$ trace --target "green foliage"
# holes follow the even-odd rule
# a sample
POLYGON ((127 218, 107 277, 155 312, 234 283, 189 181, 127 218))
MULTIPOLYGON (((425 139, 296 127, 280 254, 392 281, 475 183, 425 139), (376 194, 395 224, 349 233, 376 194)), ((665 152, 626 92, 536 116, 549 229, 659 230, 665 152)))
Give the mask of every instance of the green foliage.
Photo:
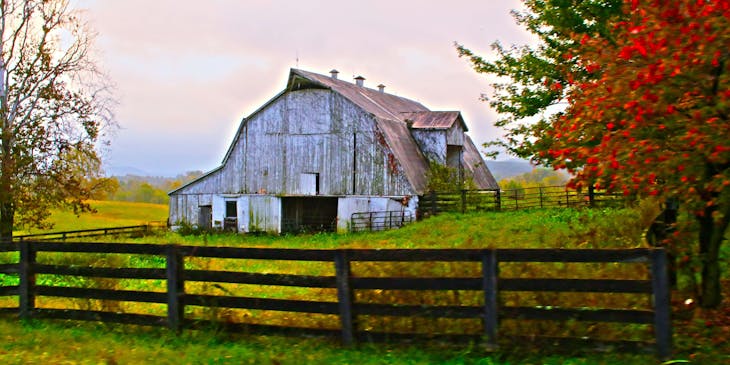
POLYGON ((202 171, 192 171, 171 178, 163 177, 133 175, 117 176, 111 179, 116 181, 118 187, 107 195, 105 199, 118 201, 141 202, 160 204, 168 204, 169 198, 167 194, 171 191, 178 188, 184 184, 189 182, 202 175, 202 171))
POLYGON ((471 190, 476 189, 476 185, 472 179, 474 178, 464 171, 460 172, 458 168, 441 164, 430 160, 429 164, 430 168, 427 174, 427 190, 431 190, 439 192, 446 192, 459 191, 463 189, 471 190))
POLYGON ((594 34, 609 34, 611 21, 622 18, 622 0, 564 0, 558 1, 522 0, 527 9, 524 13, 513 12, 516 21, 541 41, 536 47, 520 46, 504 47, 498 41, 491 45, 498 59, 490 61, 474 53, 463 45, 456 44, 459 56, 468 58, 476 72, 490 76, 497 76, 499 81, 492 84, 494 92, 492 97, 483 96, 502 117, 494 124, 506 130, 506 141, 495 141, 490 144, 503 147, 517 156, 539 160, 535 150, 540 148, 533 138, 550 129, 552 117, 545 113, 551 107, 564 101, 569 85, 593 78, 594 74, 588 73, 578 59, 566 55, 578 44, 573 35, 594 34))
POLYGON ((568 182, 569 176, 563 172, 545 168, 535 168, 530 172, 508 178, 503 179, 498 183, 503 190, 511 190, 521 188, 527 188, 545 186, 560 186, 564 185, 568 182))

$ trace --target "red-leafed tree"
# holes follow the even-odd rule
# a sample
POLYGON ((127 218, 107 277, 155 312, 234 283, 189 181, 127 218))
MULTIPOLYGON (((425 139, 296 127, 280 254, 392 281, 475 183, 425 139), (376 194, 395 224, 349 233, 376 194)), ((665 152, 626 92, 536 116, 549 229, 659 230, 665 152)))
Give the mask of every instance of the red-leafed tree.
MULTIPOLYGON (((716 307, 721 301, 719 254, 730 219, 730 0, 627 0, 624 6, 625 18, 614 24, 610 35, 595 34, 575 36, 579 45, 564 55, 595 76, 566 86, 568 107, 535 142, 539 152, 535 160, 546 161, 556 168, 566 168, 576 176, 571 183, 577 187, 589 186, 632 194, 679 198, 696 218, 699 226, 698 253, 702 266, 699 294, 701 306, 716 307)), ((685 249, 697 247, 685 244, 685 249)))

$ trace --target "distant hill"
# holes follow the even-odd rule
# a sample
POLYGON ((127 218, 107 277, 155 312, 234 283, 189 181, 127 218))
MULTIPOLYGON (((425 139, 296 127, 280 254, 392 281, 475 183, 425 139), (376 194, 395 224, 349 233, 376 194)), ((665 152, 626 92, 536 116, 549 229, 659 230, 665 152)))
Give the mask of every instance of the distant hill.
POLYGON ((509 160, 490 160, 486 161, 487 166, 497 181, 507 178, 530 172, 535 168, 529 161, 517 159, 513 159, 509 160))
POLYGON ((151 174, 146 171, 130 166, 121 166, 111 165, 104 168, 107 176, 124 176, 128 175, 143 176, 150 176, 151 174))

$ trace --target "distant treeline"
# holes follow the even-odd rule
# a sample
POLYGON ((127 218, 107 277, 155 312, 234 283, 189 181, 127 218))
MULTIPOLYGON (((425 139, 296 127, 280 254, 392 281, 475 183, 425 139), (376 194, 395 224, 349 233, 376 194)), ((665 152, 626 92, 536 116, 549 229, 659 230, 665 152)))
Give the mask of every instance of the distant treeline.
POLYGON ((104 198, 108 200, 138 202, 142 202, 160 204, 167 204, 169 198, 167 193, 202 175, 203 171, 192 171, 173 177, 145 176, 134 175, 116 176, 110 178, 108 189, 104 198))
POLYGON ((567 173, 546 168, 540 168, 536 167, 532 171, 518 175, 505 178, 499 181, 500 188, 503 190, 510 190, 542 186, 560 186, 566 184, 570 177, 567 173))
MULTIPOLYGON (((167 193, 203 175, 203 171, 191 171, 172 177, 146 176, 135 175, 115 176, 107 180, 104 189, 96 198, 103 200, 142 202, 161 204, 167 204, 169 199, 167 193)), ((499 180, 500 187, 504 190, 542 186, 555 186, 564 185, 570 177, 564 173, 545 168, 536 168, 529 172, 499 180)))

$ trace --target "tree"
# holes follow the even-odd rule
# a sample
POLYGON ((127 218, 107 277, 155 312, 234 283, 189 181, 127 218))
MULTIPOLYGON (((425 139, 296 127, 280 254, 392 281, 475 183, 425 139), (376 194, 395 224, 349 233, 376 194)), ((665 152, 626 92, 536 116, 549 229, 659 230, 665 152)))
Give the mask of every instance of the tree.
POLYGON ((570 56, 570 50, 580 43, 573 35, 596 34, 611 37, 610 23, 625 16, 621 9, 623 0, 522 0, 528 11, 520 13, 516 11, 512 13, 518 24, 523 26, 540 40, 540 44, 533 48, 526 46, 513 46, 507 49, 498 42, 491 44, 497 55, 496 60, 490 61, 476 54, 463 45, 456 44, 459 56, 468 58, 476 72, 498 76, 500 80, 492 84, 494 92, 491 98, 482 96, 501 116, 495 125, 504 129, 506 140, 486 143, 493 146, 501 147, 513 154, 546 165, 549 161, 541 159, 536 152, 541 147, 535 144, 535 138, 551 128, 552 115, 544 114, 548 108, 564 103, 569 84, 590 79, 594 75, 583 68, 575 57, 570 56))
POLYGON ((91 209, 84 201, 91 193, 90 174, 98 173, 98 158, 96 144, 104 128, 111 125, 110 100, 106 81, 93 62, 92 51, 93 34, 70 7, 67 0, 0 0, 0 239, 11 238, 14 226, 44 226, 51 207, 66 207, 78 212, 91 209))
POLYGON ((523 137, 530 138, 534 159, 575 174, 571 184, 577 188, 588 186, 622 192, 627 195, 676 197, 682 200, 698 221, 698 253, 702 264, 699 294, 701 306, 714 307, 721 302, 719 252, 730 221, 730 91, 728 84, 730 78, 730 0, 645 1, 629 0, 623 4, 623 16, 611 21, 608 33, 574 33, 570 36, 574 46, 562 54, 562 58, 571 62, 559 67, 561 79, 542 78, 546 86, 567 80, 562 89, 568 106, 564 112, 552 117, 548 125, 533 126, 523 137))
POLYGON ((628 0, 624 9, 629 16, 627 20, 615 23, 611 38, 596 34, 579 37, 580 46, 573 51, 576 62, 597 75, 592 81, 574 84, 568 95, 569 106, 564 115, 554 121, 553 130, 540 138, 539 143, 546 147, 541 155, 557 167, 566 167, 577 175, 573 181, 577 187, 592 183, 598 188, 622 191, 626 194, 655 195, 680 198, 695 216, 699 226, 698 251, 702 264, 700 302, 704 307, 716 307, 721 301, 719 253, 730 219, 730 48, 730 0, 705 1, 701 0, 670 1, 654 0, 641 3, 628 0))

